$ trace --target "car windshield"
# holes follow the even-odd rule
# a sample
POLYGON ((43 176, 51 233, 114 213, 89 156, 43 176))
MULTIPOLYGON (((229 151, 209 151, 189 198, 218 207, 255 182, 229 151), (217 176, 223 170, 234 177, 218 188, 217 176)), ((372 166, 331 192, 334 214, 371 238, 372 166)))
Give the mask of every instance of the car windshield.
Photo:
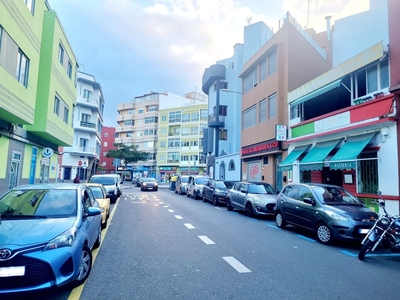
POLYGON ((182 177, 181 180, 182 183, 187 183, 188 181, 188 177, 182 177))
POLYGON ((217 181, 216 184, 216 188, 223 189, 227 188, 227 187, 224 182, 221 182, 217 181))
POLYGON ((197 184, 204 185, 212 178, 206 177, 199 177, 195 178, 196 185, 197 184))
POLYGON ((315 192, 323 204, 324 203, 325 203, 329 205, 363 205, 360 201, 349 193, 349 192, 342 188, 338 187, 327 186, 325 187, 321 187, 317 186, 319 187, 313 187, 314 192, 315 192))
POLYGON ((235 182, 229 181, 224 181, 225 186, 229 189, 231 189, 233 187, 234 183, 235 182))
POLYGON ((92 177, 90 180, 90 182, 95 183, 100 183, 104 185, 114 185, 114 178, 112 177, 92 177))
POLYGON ((76 215, 77 203, 77 199, 76 190, 62 190, 34 189, 32 190, 13 190, 4 195, 0 200, 0 213, 2 218, 29 217, 37 216, 52 217, 63 217, 76 215))
POLYGON ((268 194, 276 194, 275 190, 274 189, 271 185, 267 183, 262 183, 264 184, 259 184, 263 186, 264 186, 265 189, 268 194))
POLYGON ((265 185, 250 184, 249 183, 248 188, 249 193, 256 194, 266 194, 267 192, 264 186, 265 185))
POLYGON ((95 186, 90 186, 90 188, 92 191, 96 199, 102 199, 104 197, 101 187, 95 186))
POLYGON ((155 182, 157 181, 153 178, 143 178, 142 182, 155 182))

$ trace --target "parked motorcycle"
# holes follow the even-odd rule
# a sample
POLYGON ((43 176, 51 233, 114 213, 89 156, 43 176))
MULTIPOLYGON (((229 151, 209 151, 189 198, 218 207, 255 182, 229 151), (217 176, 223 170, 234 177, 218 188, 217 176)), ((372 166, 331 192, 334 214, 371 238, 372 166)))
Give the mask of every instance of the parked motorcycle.
POLYGON ((359 260, 364 260, 366 253, 370 251, 374 251, 379 244, 383 245, 385 247, 390 247, 392 252, 400 253, 400 216, 390 216, 387 212, 385 206, 385 200, 381 196, 381 192, 377 191, 380 198, 377 202, 384 212, 384 214, 381 214, 373 226, 369 231, 361 243, 363 245, 358 255, 359 260))

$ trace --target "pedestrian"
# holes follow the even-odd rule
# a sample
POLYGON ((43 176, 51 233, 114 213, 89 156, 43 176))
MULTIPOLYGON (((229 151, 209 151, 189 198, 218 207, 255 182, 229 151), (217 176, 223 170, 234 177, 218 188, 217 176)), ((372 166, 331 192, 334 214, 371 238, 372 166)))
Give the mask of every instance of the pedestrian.
POLYGON ((79 174, 77 173, 73 181, 75 183, 80 183, 79 174))

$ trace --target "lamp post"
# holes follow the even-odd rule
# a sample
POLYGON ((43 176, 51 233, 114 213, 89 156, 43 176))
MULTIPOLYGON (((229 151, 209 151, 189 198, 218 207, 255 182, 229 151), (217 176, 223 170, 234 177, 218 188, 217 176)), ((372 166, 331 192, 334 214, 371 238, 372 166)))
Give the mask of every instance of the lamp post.
MULTIPOLYGON (((216 164, 216 160, 218 156, 219 148, 219 126, 215 127, 215 147, 214 162, 214 166, 213 179, 216 180, 216 170, 217 166, 216 164)), ((216 84, 216 110, 215 112, 216 122, 219 122, 219 117, 220 99, 220 92, 221 88, 220 83, 221 83, 219 79, 217 79, 216 84)))

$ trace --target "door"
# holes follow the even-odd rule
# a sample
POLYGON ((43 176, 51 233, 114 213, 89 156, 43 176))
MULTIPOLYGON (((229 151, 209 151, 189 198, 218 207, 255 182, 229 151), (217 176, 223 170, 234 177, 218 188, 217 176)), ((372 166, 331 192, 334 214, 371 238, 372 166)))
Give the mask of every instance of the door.
POLYGON ((17 186, 18 186, 19 175, 20 171, 21 155, 21 153, 15 152, 13 150, 12 154, 12 158, 10 168, 9 187, 9 189, 11 189, 17 186))
POLYGON ((296 218, 296 223, 300 226, 304 227, 308 229, 313 229, 316 221, 316 206, 304 202, 304 199, 309 199, 314 200, 316 204, 318 200, 314 198, 313 194, 310 189, 306 186, 300 186, 299 190, 299 194, 298 201, 296 204, 296 209, 297 213, 296 218))

